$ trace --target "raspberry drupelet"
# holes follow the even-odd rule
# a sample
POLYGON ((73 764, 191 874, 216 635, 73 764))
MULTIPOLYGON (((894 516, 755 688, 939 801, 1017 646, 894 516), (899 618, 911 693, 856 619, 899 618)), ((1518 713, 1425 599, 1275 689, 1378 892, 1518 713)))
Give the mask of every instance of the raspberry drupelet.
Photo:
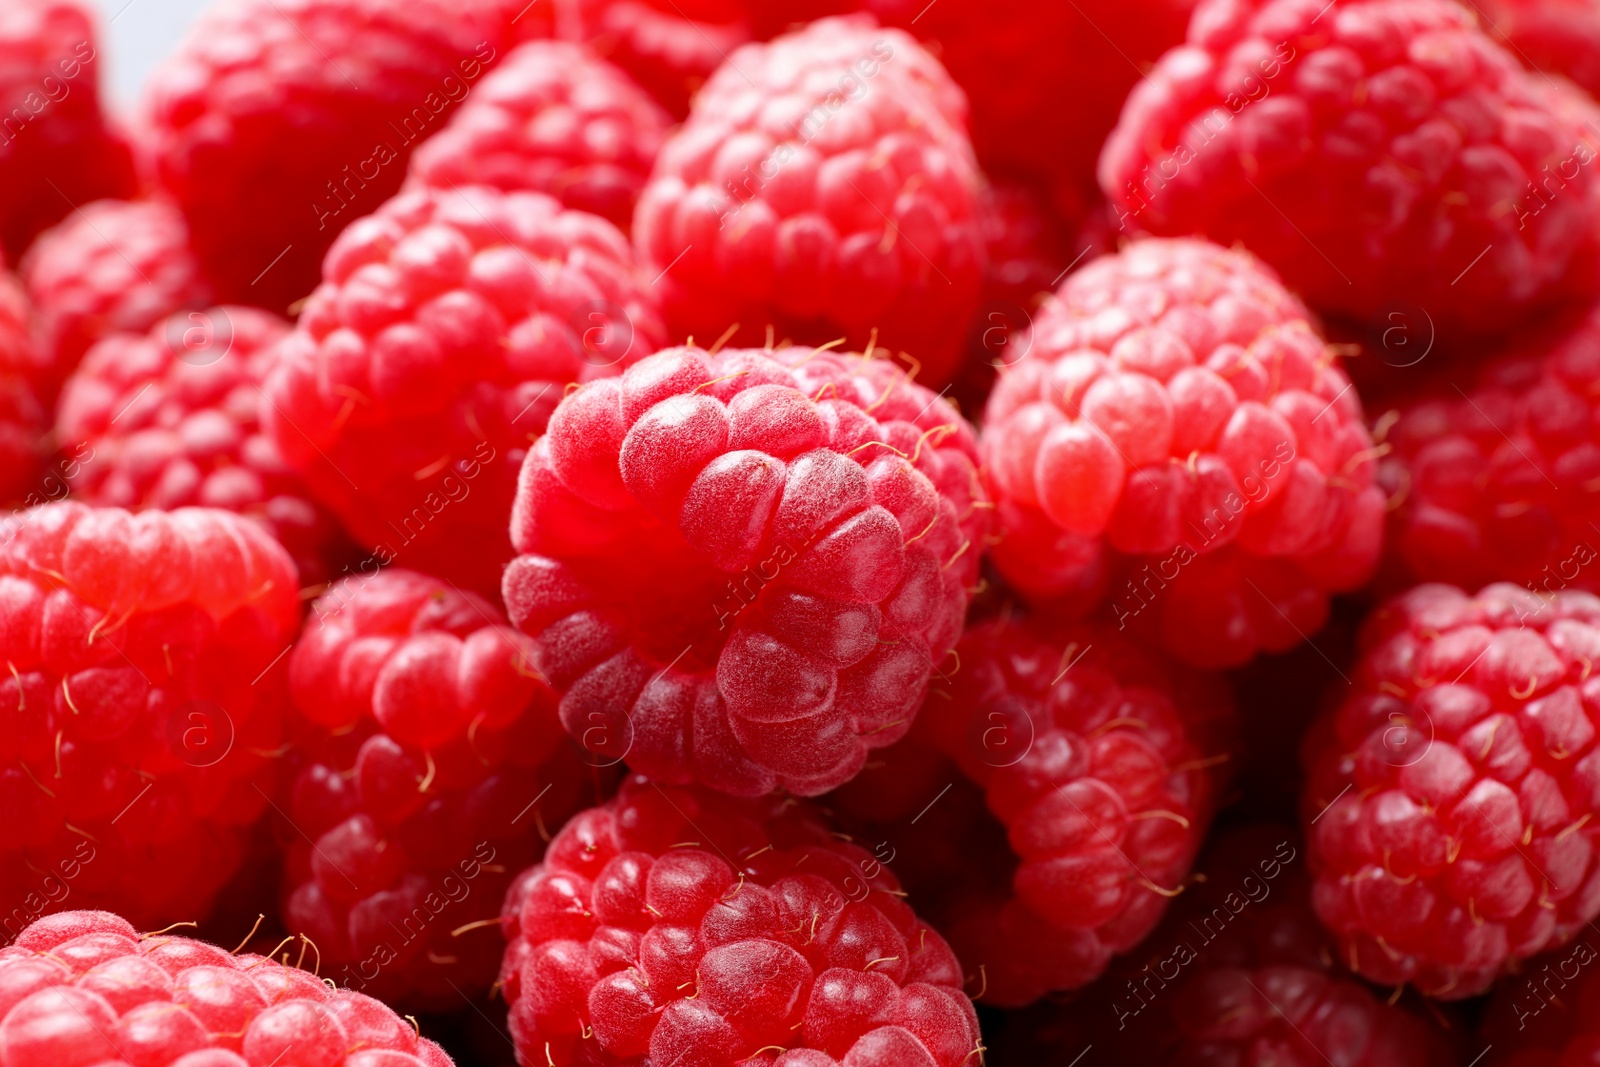
POLYGON ((870 748, 886 746, 907 732, 928 683, 959 637, 990 513, 977 477, 974 433, 952 407, 886 360, 813 349, 703 351, 680 347, 650 357, 616 379, 592 383, 565 399, 524 465, 511 527, 519 556, 506 571, 503 592, 511 619, 540 644, 541 667, 561 694, 561 721, 587 750, 669 783, 697 782, 740 795, 760 795, 778 787, 811 796, 840 785, 860 769, 870 748))
POLYGON ((634 218, 634 238, 649 275, 658 277, 670 328, 705 344, 737 326, 734 343, 757 344, 770 333, 799 343, 820 344, 844 335, 852 348, 876 342, 922 368, 918 379, 937 388, 950 380, 959 362, 964 331, 980 297, 984 252, 979 194, 981 180, 965 133, 965 98, 937 61, 913 37, 863 16, 820 20, 797 32, 736 51, 698 94, 688 120, 663 146, 634 218))
POLYGON ((688 114, 691 97, 737 48, 752 38, 751 5, 747 0, 569 0, 558 12, 556 29, 559 35, 581 41, 629 74, 677 120, 688 114))
POLYGON ((260 955, 231 953, 208 942, 160 933, 139 934, 127 920, 110 912, 79 910, 56 914, 33 923, 0 952, 0 1064, 10 1067, 264 1067, 273 1064, 312 1067, 451 1067, 451 1057, 385 1004, 363 994, 332 988, 312 973, 260 955))
POLYGON ((539 859, 547 836, 595 795, 583 796, 585 783, 600 784, 571 747, 556 715, 554 695, 534 671, 530 644, 488 601, 416 572, 392 568, 343 579, 319 598, 289 661, 296 766, 286 792, 288 865, 283 914, 288 931, 306 934, 320 950, 323 972, 340 984, 409 1008, 443 1010, 489 989, 504 945, 492 930, 461 929, 495 914, 514 873, 539 859))
POLYGON ((143 926, 203 917, 239 863, 250 827, 267 806, 285 699, 282 661, 299 623, 295 568, 282 548, 255 523, 226 511, 198 508, 137 514, 66 501, 19 512, 0 523, 0 752, 0 859, 0 916, 28 920, 59 906, 40 879, 66 883, 74 906, 112 906, 143 926))
POLYGON ((1380 327, 1389 308, 1421 309, 1444 335, 1460 337, 1510 328, 1538 307, 1594 288, 1600 190, 1592 164, 1600 146, 1595 103, 1570 86, 1522 69, 1516 58, 1477 27, 1473 10, 1446 0, 1358 0, 1328 9, 1322 0, 1206 0, 1194 11, 1185 45, 1170 51, 1132 93, 1100 157, 1099 180, 1129 229, 1242 243, 1270 264, 1318 310, 1380 327))
POLYGON ((96 23, 93 6, 73 0, 9 0, 0 9, 0 114, 4 121, 0 147, 0 251, 14 266, 35 235, 71 213, 74 206, 107 197, 131 195, 136 184, 131 150, 123 134, 112 127, 100 105, 96 23))
POLYGON ((837 838, 805 802, 774 797, 741 801, 697 788, 664 786, 634 775, 608 805, 579 814, 552 842, 543 863, 519 875, 506 899, 501 921, 509 941, 500 977, 511 1008, 510 1027, 521 1064, 580 1062, 605 1067, 648 1063, 724 1067, 962 1067, 981 1055, 976 1015, 962 988, 959 965, 939 934, 915 916, 893 874, 867 851, 837 838))
POLYGON ((994 620, 971 627, 956 648, 960 671, 936 683, 910 739, 884 752, 831 799, 850 826, 859 825, 884 842, 915 900, 951 940, 975 997, 1003 1007, 1021 1007, 1052 992, 1083 988, 1104 972, 1113 955, 1129 951, 1147 935, 1184 882, 1217 802, 1236 718, 1225 681, 1178 666, 1103 626, 1059 629, 1038 621, 994 620))
POLYGON ((411 180, 435 188, 486 184, 506 191, 527 190, 553 195, 569 208, 600 215, 627 232, 636 202, 672 120, 629 76, 581 45, 554 41, 534 41, 517 47, 483 80, 443 131, 420 146, 411 162, 411 180))
POLYGON ((1009 582, 1030 600, 1091 604, 1108 599, 1119 626, 1144 628, 1182 659, 1205 667, 1239 665, 1260 650, 1287 650, 1323 625, 1329 594, 1357 588, 1371 575, 1380 553, 1384 496, 1373 480, 1373 450, 1356 394, 1301 304, 1253 256, 1195 240, 1146 239, 1074 272, 1035 317, 1026 355, 1002 373, 986 408, 983 454, 996 496, 1003 537, 991 557, 1009 582))
POLYGON ((542 433, 567 384, 613 375, 659 347, 665 337, 650 290, 639 278, 626 239, 601 218, 566 209, 542 194, 471 187, 450 191, 416 189, 403 193, 346 231, 329 251, 323 283, 309 301, 293 334, 275 350, 261 417, 282 455, 381 565, 397 561, 490 594, 499 587, 501 566, 513 555, 505 527, 521 461, 531 441, 542 433))
POLYGON ((1443 584, 1417 587, 1379 609, 1363 628, 1361 655, 1341 703, 1313 727, 1302 743, 1307 775, 1302 796, 1317 913, 1336 937, 1344 963, 1373 982, 1416 985, 1426 995, 1452 1000, 1476 995, 1524 959, 1567 942, 1600 913, 1600 863, 1596 863, 1596 783, 1600 781, 1600 750, 1594 745, 1600 693, 1589 669, 1600 655, 1600 599, 1584 592, 1560 592, 1547 599, 1512 585, 1490 585, 1475 597, 1443 584))
POLYGON ((212 291, 190 246, 187 226, 179 210, 168 202, 105 200, 86 205, 37 239, 21 263, 20 274, 36 313, 36 328, 52 389, 58 388, 96 341, 113 333, 142 334, 176 311, 208 307, 212 291))
POLYGON ((1428 384, 1375 421, 1375 437, 1390 450, 1378 463, 1377 479, 1391 497, 1385 557, 1386 579, 1393 582, 1439 581, 1474 589, 1493 581, 1513 581, 1545 594, 1569 587, 1600 591, 1600 567, 1595 567, 1600 534, 1600 405, 1593 388, 1600 375, 1600 310, 1590 308, 1579 321, 1525 337, 1487 362, 1428 384))
POLYGON ((256 520, 286 548, 295 563, 302 587, 326 582, 350 548, 335 518, 312 498, 301 478, 289 469, 259 423, 261 384, 272 361, 271 347, 289 333, 290 324, 267 311, 235 306, 177 315, 157 325, 146 335, 113 334, 93 347, 64 388, 57 414, 57 447, 77 457, 69 484, 84 502, 138 510, 199 505, 233 511, 256 520))
POLYGON ((222 0, 197 21, 178 50, 153 71, 146 88, 144 110, 154 175, 187 218, 194 247, 222 302, 252 304, 282 314, 315 288, 324 253, 348 223, 373 211, 401 187, 410 153, 420 140, 438 131, 505 47, 503 22, 485 4, 422 0, 398 6, 388 0, 222 0))

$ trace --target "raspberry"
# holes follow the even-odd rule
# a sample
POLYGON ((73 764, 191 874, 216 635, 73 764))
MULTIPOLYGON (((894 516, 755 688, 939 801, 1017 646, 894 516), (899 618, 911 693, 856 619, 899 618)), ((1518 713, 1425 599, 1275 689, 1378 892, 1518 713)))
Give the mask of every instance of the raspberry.
POLYGON ((631 223, 634 206, 671 121, 664 111, 621 71, 578 44, 538 40, 518 47, 485 79, 445 129, 419 147, 411 163, 412 180, 436 188, 483 184, 509 191, 526 190, 550 194, 570 208, 603 216, 625 231, 631 223))
POLYGON ((233 511, 256 520, 290 552, 303 585, 324 583, 347 547, 337 521, 313 500, 299 477, 291 472, 259 425, 260 385, 272 361, 270 347, 289 332, 289 324, 268 312, 232 306, 172 317, 145 336, 113 334, 93 347, 63 391, 56 426, 60 446, 81 456, 70 485, 88 503, 140 510, 198 505, 233 511))
POLYGON ((1420 306, 1441 331, 1457 337, 1508 327, 1567 290, 1591 289, 1600 191, 1591 166, 1600 141, 1592 126, 1600 112, 1581 94, 1527 71, 1475 26, 1473 13, 1447 0, 1359 0, 1327 10, 1325 0, 1204 0, 1191 21, 1187 44, 1168 53, 1130 96, 1117 127, 1104 146, 1099 168, 1100 185, 1122 211, 1124 223, 1161 234, 1201 234, 1226 243, 1240 241, 1273 266, 1318 309, 1381 325, 1387 308, 1420 306))
POLYGON ((125 138, 111 129, 99 105, 95 21, 91 8, 72 0, 8 0, 0 10, 0 226, 0 247, 14 265, 34 236, 66 215, 75 205, 105 197, 130 195, 135 183, 132 154, 125 138))
POLYGON ((1577 324, 1523 339, 1490 362, 1434 385, 1377 420, 1377 436, 1392 451, 1379 462, 1377 477, 1391 497, 1387 561, 1394 580, 1442 581, 1473 589, 1494 580, 1511 580, 1545 594, 1569 586, 1600 591, 1600 568, 1594 568, 1600 510, 1600 424, 1592 385, 1600 375, 1600 309, 1592 309, 1577 324))
POLYGON ((1288 828, 1256 824, 1228 831, 1208 850, 1202 879, 1188 889, 1140 950, 1115 964, 1110 979, 1066 1008, 1048 1008, 1023 1017, 1033 1024, 1014 1037, 1003 1032, 986 1061, 995 1067, 1067 1061, 1090 1044, 1095 1050, 1083 1064, 1130 1063, 1195 1067, 1361 1065, 1365 1067, 1448 1067, 1469 1062, 1439 1026, 1402 1004, 1387 1004, 1334 965, 1311 907, 1301 843, 1288 828))
POLYGON ((41 446, 48 420, 37 390, 42 368, 29 327, 29 307, 21 288, 10 275, 0 269, 0 507, 23 500, 25 494, 35 488, 42 450, 41 446))
POLYGON ((962 991, 958 964, 941 937, 911 912, 892 873, 863 849, 838 840, 806 804, 774 797, 741 802, 694 788, 663 787, 635 775, 610 804, 580 814, 553 840, 543 863, 518 876, 501 913, 509 944, 501 971, 520 1063, 746 1065, 753 1067, 960 1067, 981 1055, 975 1012, 962 991))
POLYGON ((1096 154, 1115 124, 1128 91, 1165 50, 1181 43, 1194 0, 1090 0, 1065 4, 1042 0, 941 0, 930 7, 925 0, 866 0, 860 5, 887 24, 902 27, 929 43, 971 102, 973 140, 979 159, 990 172, 1056 187, 1069 199, 1094 193, 1096 154))
POLYGON ((319 948, 323 968, 339 983, 395 1003, 440 1010, 489 989, 504 945, 491 934, 452 932, 495 911, 516 871, 538 860, 544 844, 534 831, 557 826, 581 807, 584 769, 565 742, 549 687, 532 672, 530 643, 489 602, 413 571, 387 569, 337 582, 313 605, 313 617, 288 662, 297 720, 295 749, 303 758, 282 807, 292 824, 284 911, 287 928, 307 935, 319 948))
POLYGON ((908 731, 929 679, 959 636, 987 520, 971 428, 951 408, 888 362, 812 349, 703 351, 687 347, 659 353, 614 379, 591 383, 565 399, 522 469, 511 534, 520 555, 506 571, 503 591, 512 621, 539 641, 542 666, 559 692, 562 723, 590 751, 672 784, 697 781, 730 793, 757 796, 778 786, 810 796, 838 786, 859 770, 869 749, 888 745, 908 731))
POLYGON ((313 289, 325 251, 349 222, 374 210, 400 188, 411 151, 419 139, 437 131, 504 46, 503 28, 482 4, 425 0, 398 6, 388 0, 224 0, 201 17, 177 52, 153 72, 145 93, 155 173, 187 217, 196 251, 224 302, 252 304, 281 313, 313 289))
POLYGON ((1176 667, 1105 627, 1053 630, 1042 623, 1001 621, 974 626, 956 648, 961 667, 928 701, 912 739, 888 751, 834 798, 886 839, 911 892, 951 941, 981 999, 1006 1007, 1022 1006, 1057 990, 1081 988, 1100 976, 1114 953, 1126 952, 1148 935, 1188 872, 1215 804, 1218 781, 1206 769, 1226 761, 1224 737, 1234 716, 1231 700, 1218 680, 1176 667))
POLYGON ((752 31, 746 7, 757 7, 742 0, 572 0, 558 13, 558 33, 585 43, 628 73, 678 120, 689 113, 690 98, 737 47, 750 40, 752 31))
POLYGON ((1563 945, 1600 913, 1600 866, 1594 859, 1600 752, 1594 745, 1600 682, 1587 677, 1600 648, 1600 600, 1587 593, 1561 592, 1547 600, 1511 585, 1492 585, 1474 597, 1446 585, 1417 587, 1373 614, 1362 633, 1362 652, 1343 702, 1309 732, 1303 746, 1307 771, 1303 797, 1318 914, 1334 934, 1349 967, 1377 983, 1413 983, 1425 994, 1451 1000, 1475 995, 1528 956, 1563 945))
POLYGON ((530 441, 541 433, 566 384, 612 374, 659 347, 664 335, 649 290, 638 280, 627 242, 609 223, 584 213, 567 211, 547 196, 472 187, 450 192, 419 189, 402 194, 347 230, 329 252, 324 281, 307 304, 296 331, 275 352, 263 410, 269 435, 292 466, 383 566, 395 561, 489 592, 498 588, 501 567, 512 555, 506 529, 518 469, 530 441))
POLYGON ((1516 54, 1533 71, 1564 75, 1594 96, 1600 92, 1600 8, 1591 0, 1488 0, 1475 9, 1489 36, 1516 54))
POLYGON ((39 237, 21 264, 21 276, 36 310, 38 335, 48 364, 51 390, 58 388, 95 342, 112 333, 142 334, 176 311, 208 307, 212 294, 189 243, 189 233, 181 213, 166 201, 104 201, 91 203, 39 237))
POLYGON ((939 387, 954 375, 967 322, 978 303, 983 263, 978 174, 964 130, 965 105, 960 91, 929 53, 910 36, 861 18, 820 20, 800 32, 738 49, 703 88, 688 119, 663 148, 636 212, 634 236, 647 270, 659 279, 670 326, 703 342, 732 331, 737 343, 757 344, 770 333, 812 345, 844 335, 852 348, 880 342, 893 353, 905 351, 925 382, 939 387))
POLYGON ((1383 495, 1373 483, 1373 453, 1358 399, 1298 301, 1252 256, 1192 240, 1145 240, 1074 272, 1035 318, 1027 355, 1003 372, 986 409, 984 454, 994 485, 1005 537, 992 556, 1005 578, 1031 599, 1100 600, 1107 585, 1118 626, 1145 626, 1181 658, 1202 666, 1237 666, 1261 649, 1286 650, 1322 626, 1329 594, 1363 585, 1380 551, 1383 495))
POLYGON ((23 931, 14 945, 0 950, 0 1062, 10 1066, 90 1067, 97 1064, 171 1065, 175 1067, 264 1067, 276 1063, 323 1067, 450 1067, 451 1060, 438 1045, 418 1036, 414 1025, 377 1000, 354 992, 332 990, 312 974, 259 955, 234 955, 203 941, 160 934, 140 934, 121 916, 102 911, 69 911, 40 920, 23 931))
POLYGON ((280 738, 284 672, 275 669, 298 624, 297 589, 291 560, 260 527, 229 512, 198 508, 138 514, 68 502, 18 512, 0 525, 0 800, 6 818, 0 828, 0 921, 12 935, 67 897, 76 906, 113 906, 143 925, 202 916, 239 861, 249 828, 267 804, 271 756, 280 738))

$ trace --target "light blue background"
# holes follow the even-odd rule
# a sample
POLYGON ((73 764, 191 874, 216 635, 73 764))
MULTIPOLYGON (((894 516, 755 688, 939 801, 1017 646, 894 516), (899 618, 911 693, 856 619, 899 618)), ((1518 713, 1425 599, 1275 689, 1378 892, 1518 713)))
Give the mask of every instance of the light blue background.
POLYGON ((123 113, 128 113, 136 103, 140 88, 150 70, 177 45, 188 25, 213 0, 89 0, 91 5, 99 9, 100 49, 107 65, 102 68, 102 90, 107 101, 123 113))

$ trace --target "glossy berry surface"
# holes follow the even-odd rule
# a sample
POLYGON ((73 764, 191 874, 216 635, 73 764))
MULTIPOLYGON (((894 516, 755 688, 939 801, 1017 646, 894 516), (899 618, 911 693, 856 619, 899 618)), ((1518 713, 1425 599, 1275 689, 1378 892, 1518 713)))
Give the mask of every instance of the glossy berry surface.
POLYGON ((136 510, 205 506, 232 511, 256 520, 284 546, 295 563, 302 586, 326 581, 348 546, 335 518, 318 504, 263 431, 259 417, 262 382, 272 362, 271 348, 289 332, 290 324, 270 313, 238 306, 179 314, 158 324, 147 334, 113 334, 93 347, 64 388, 57 415, 58 447, 78 457, 69 484, 84 502, 136 510))
POLYGON ((1036 602, 1107 602, 1120 627, 1141 627, 1191 664, 1237 666, 1260 650, 1287 650, 1323 625, 1329 593, 1357 588, 1371 576, 1380 552, 1384 497, 1373 481, 1373 452, 1358 398, 1302 306, 1254 257, 1193 239, 1134 241, 1117 255, 1099 258, 1070 276, 1035 317, 1025 356, 1003 370, 986 409, 982 451, 996 494, 1003 536, 992 557, 1007 581, 1036 602))
POLYGON ((999 620, 971 627, 955 650, 962 666, 930 695, 911 739, 887 751, 832 799, 848 820, 867 828, 863 842, 884 840, 915 899, 950 938, 975 997, 997 1005, 1017 1008, 1054 992, 1083 988, 1102 974, 1113 956, 1133 949, 1160 919, 1170 897, 1182 888, 1218 800, 1234 713, 1224 682, 1176 666, 1103 626, 1051 630, 1044 623, 999 620))
POLYGON ((1337 938, 1341 957, 1352 970, 1377 983, 1414 985, 1428 995, 1450 1000, 1475 995, 1526 958, 1569 942, 1600 912, 1600 863, 1596 863, 1594 817, 1600 753, 1594 744, 1600 693, 1589 673, 1600 650, 1600 600, 1586 593, 1562 592, 1547 600, 1519 587, 1494 584, 1474 597, 1448 586, 1425 584, 1390 602, 1368 619, 1350 692, 1306 737, 1303 803, 1317 912, 1337 938))
POLYGON ((306 628, 289 659, 295 753, 286 796, 288 871, 283 914, 288 930, 306 934, 320 949, 323 970, 341 985, 411 1008, 447 1009, 488 990, 504 946, 491 930, 455 932, 495 913, 514 873, 538 859, 549 834, 584 804, 584 784, 601 784, 571 751, 555 713, 554 695, 533 670, 530 643, 487 601, 415 572, 391 568, 339 581, 314 603, 306 628))
POLYGON ((1600 536, 1593 524, 1600 519, 1600 409, 1592 384, 1600 377, 1600 310, 1590 310, 1577 321, 1523 337, 1482 365, 1435 380, 1375 419, 1375 433, 1388 452, 1379 462, 1377 479, 1390 496, 1386 567, 1390 581, 1441 581, 1473 589, 1492 581, 1512 581, 1545 595, 1565 588, 1600 589, 1600 567, 1595 567, 1600 536))
POLYGON ((708 344, 736 326, 735 343, 760 344, 770 328, 777 339, 820 345, 844 335, 852 348, 865 348, 873 337, 892 354, 906 352, 923 382, 939 387, 954 374, 967 319, 977 306, 984 260, 978 201, 980 180, 965 131, 965 98, 933 56, 908 35, 862 17, 823 20, 767 43, 739 49, 697 95, 690 116, 663 147, 634 217, 634 239, 649 274, 658 280, 674 334, 708 344))
POLYGON ((565 399, 523 467, 511 530, 520 555, 505 572, 504 595, 512 621, 538 641, 541 667, 561 695, 561 721, 586 750, 669 783, 702 783, 750 797, 781 787, 809 796, 840 785, 860 769, 869 749, 889 745, 909 729, 929 680, 958 638, 990 514, 977 475, 973 431, 951 407, 886 360, 810 349, 704 351, 685 347, 656 354, 617 378, 591 383, 565 399))
POLYGON ((423 0, 397 7, 386 0, 226 0, 207 11, 176 51, 153 72, 145 90, 144 108, 154 174, 188 220, 196 252, 224 302, 253 304, 281 314, 315 288, 324 253, 348 223, 373 211, 401 187, 410 153, 421 139, 442 129, 451 112, 505 48, 504 25, 481 4, 423 0))
POLYGON ((188 228, 178 208, 161 200, 106 200, 88 204, 39 237, 21 263, 21 276, 36 314, 36 331, 48 368, 50 388, 58 388, 96 341, 113 333, 143 334, 176 311, 209 307, 212 290, 190 245, 188 228))
POLYGON ((131 195, 135 182, 131 150, 121 132, 112 127, 100 105, 97 25, 93 7, 71 0, 10 0, 0 12, 0 173, 0 249, 14 266, 34 236, 72 212, 74 206, 103 198, 131 195))
POLYGON ((0 880, 5 889, 3 920, 19 927, 68 899, 76 906, 104 905, 143 922, 172 922, 175 915, 203 916, 240 861, 247 831, 269 803, 272 755, 281 739, 283 671, 272 669, 298 628, 297 583, 290 558, 258 525, 230 512, 200 508, 138 514, 68 502, 18 512, 0 524, 0 738, 0 880))
POLYGON ((281 453, 381 565, 398 562, 488 593, 498 588, 501 568, 512 554, 505 529, 518 469, 529 444, 542 433, 567 384, 613 375, 658 348, 663 336, 652 294, 638 277, 627 242, 613 226, 594 216, 564 209, 548 196, 471 187, 452 191, 417 189, 403 193, 345 231, 328 255, 322 284, 307 304, 293 335, 278 349, 265 391, 264 422, 281 453))
POLYGON ((506 191, 527 190, 552 195, 569 208, 600 215, 626 231, 631 224, 635 201, 647 178, 671 121, 658 104, 623 72, 582 45, 553 41, 534 41, 517 47, 486 77, 443 131, 420 146, 411 163, 411 180, 435 188, 486 184, 506 191))
POLYGON ((1600 183, 1594 178, 1596 105, 1585 95, 1532 72, 1476 25, 1472 9, 1442 0, 1362 0, 1329 10, 1317 0, 1207 0, 1196 9, 1185 45, 1170 51, 1131 94, 1100 158, 1100 186, 1121 212, 1125 229, 1244 243, 1319 310, 1381 325, 1388 310, 1422 308, 1440 330, 1456 336, 1509 328, 1532 309, 1594 286, 1595 221, 1600 212, 1600 183))
POLYGON ((310 972, 260 955, 231 953, 204 941, 155 933, 142 935, 120 915, 76 909, 34 922, 0 953, 0 1063, 7 1067, 92 1067, 110 1065, 144 1067, 271 1067, 287 1063, 309 1067, 451 1067, 451 1058, 383 1003, 355 992, 333 989, 310 972))
POLYGON ((908 906, 892 873, 863 849, 837 839, 806 803, 774 798, 742 802, 701 789, 661 786, 635 775, 611 803, 578 815, 552 842, 544 863, 521 874, 508 895, 501 920, 510 943, 501 975, 520 1061, 610 1065, 683 1063, 706 1067, 959 1067, 977 1055, 978 1024, 950 948, 908 906))

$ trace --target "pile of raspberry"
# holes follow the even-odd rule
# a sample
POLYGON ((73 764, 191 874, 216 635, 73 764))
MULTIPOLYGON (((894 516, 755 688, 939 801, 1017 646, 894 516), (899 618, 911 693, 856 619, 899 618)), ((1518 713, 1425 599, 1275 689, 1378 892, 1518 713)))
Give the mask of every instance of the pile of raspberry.
POLYGON ((0 1067, 1591 1067, 1600 917, 1600 0, 209 0, 168 56, 110 55, 172 4, 91 13, 87 0, 0 0, 0 1011, 0 1067))

